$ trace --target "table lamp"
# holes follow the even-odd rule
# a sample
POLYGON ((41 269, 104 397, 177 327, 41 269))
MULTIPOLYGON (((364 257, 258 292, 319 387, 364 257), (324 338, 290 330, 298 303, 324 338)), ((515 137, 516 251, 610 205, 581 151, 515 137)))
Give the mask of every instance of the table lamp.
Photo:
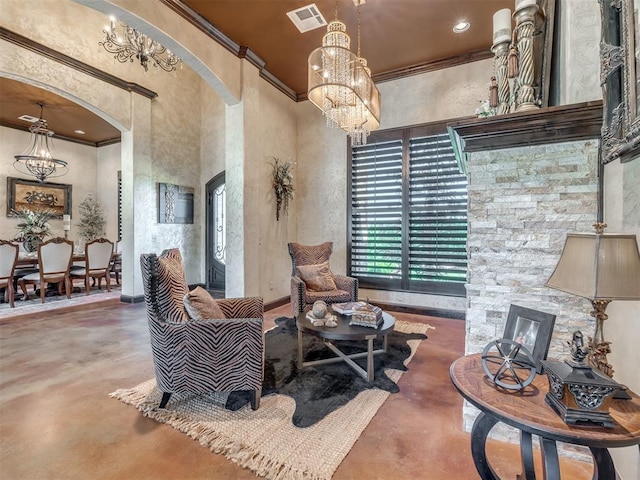
POLYGON ((71 218, 69 214, 63 214, 63 228, 66 240, 68 237, 68 233, 70 230, 71 226, 70 222, 71 218))
POLYGON ((605 341, 603 327, 608 316, 605 312, 607 305, 613 300, 640 300, 640 255, 635 235, 625 234, 609 234, 603 232, 607 225, 603 223, 595 223, 595 233, 568 233, 562 253, 555 270, 545 285, 549 287, 589 299, 593 307, 591 314, 597 320, 594 337, 589 337, 587 362, 612 378, 614 370, 607 360, 607 354, 611 352, 611 342, 605 341))

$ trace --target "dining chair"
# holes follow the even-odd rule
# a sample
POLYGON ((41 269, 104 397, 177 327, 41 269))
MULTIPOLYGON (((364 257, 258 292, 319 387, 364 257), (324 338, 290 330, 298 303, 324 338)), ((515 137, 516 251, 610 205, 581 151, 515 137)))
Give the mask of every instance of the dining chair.
POLYGON ((19 253, 19 245, 5 240, 0 240, 0 288, 5 288, 5 295, 11 308, 15 307, 14 299, 15 295, 14 280, 15 267, 16 265, 19 253))
POLYGON ((114 247, 114 243, 105 238, 99 238, 85 244, 85 267, 72 270, 70 273, 71 283, 75 279, 80 278, 84 280, 86 295, 90 295, 91 284, 90 280, 94 279, 98 281, 98 288, 100 288, 102 278, 105 278, 107 291, 111 292, 110 281, 110 270, 114 247))
POLYGON ((63 294, 63 286, 67 297, 71 299, 71 284, 69 275, 73 252, 73 242, 60 237, 56 237, 42 243, 38 246, 38 262, 39 268, 38 272, 27 275, 19 279, 18 283, 24 295, 25 300, 28 298, 27 285, 40 285, 40 292, 41 302, 45 303, 45 293, 47 285, 51 283, 58 283, 58 293, 63 294))

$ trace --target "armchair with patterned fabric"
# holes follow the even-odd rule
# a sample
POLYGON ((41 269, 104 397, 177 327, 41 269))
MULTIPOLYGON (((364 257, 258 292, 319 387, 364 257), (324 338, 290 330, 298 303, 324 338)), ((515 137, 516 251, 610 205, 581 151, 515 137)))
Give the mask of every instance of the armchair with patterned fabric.
POLYGON ((315 301, 322 300, 328 304, 341 302, 358 301, 358 279, 330 272, 329 259, 332 252, 332 242, 325 242, 318 245, 303 245, 296 243, 289 243, 288 248, 292 261, 291 294, 291 304, 294 317, 310 309, 315 301))
POLYGON ((180 251, 176 249, 170 249, 157 256, 153 254, 144 254, 140 257, 145 298, 157 384, 163 395, 159 407, 164 409, 173 393, 187 393, 202 394, 217 391, 225 392, 229 391, 248 390, 252 392, 251 405, 254 410, 259 407, 263 379, 264 365, 263 298, 254 297, 214 300, 204 288, 198 287, 190 292, 187 284, 180 251))

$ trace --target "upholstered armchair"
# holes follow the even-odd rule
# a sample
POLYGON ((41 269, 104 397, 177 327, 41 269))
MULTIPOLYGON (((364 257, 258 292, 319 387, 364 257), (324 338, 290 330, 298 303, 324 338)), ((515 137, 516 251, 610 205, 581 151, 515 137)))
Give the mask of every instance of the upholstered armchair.
POLYGON ((292 261, 291 294, 291 304, 294 317, 310 309, 315 301, 322 300, 328 304, 341 302, 358 301, 358 282, 356 278, 335 274, 330 270, 329 259, 332 252, 332 242, 325 242, 321 244, 309 246, 296 243, 289 243, 288 248, 292 261))
POLYGON ((143 254, 140 259, 145 298, 157 384, 163 395, 159 407, 164 409, 172 393, 188 393, 201 394, 216 391, 229 391, 248 390, 252 392, 251 405, 254 410, 259 407, 264 369, 263 299, 258 297, 213 300, 206 290, 199 287, 189 292, 183 267, 182 258, 179 249, 171 249, 163 252, 159 257, 154 254, 143 254))

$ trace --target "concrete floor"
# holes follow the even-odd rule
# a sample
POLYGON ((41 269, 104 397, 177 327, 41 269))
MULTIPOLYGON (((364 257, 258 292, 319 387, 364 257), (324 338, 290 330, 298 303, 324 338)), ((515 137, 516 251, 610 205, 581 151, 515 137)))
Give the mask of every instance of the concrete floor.
MULTIPOLYGON (((114 390, 135 385, 154 376, 144 305, 106 303, 83 306, 79 309, 0 319, 0 478, 4 480, 85 479, 256 479, 250 471, 240 468, 174 429, 144 417, 135 409, 107 396, 114 390)), ((463 353, 465 323, 461 321, 396 313, 399 320, 426 322, 435 327, 422 344, 399 383, 400 392, 389 397, 335 473, 334 479, 434 479, 461 480, 478 478, 470 455, 469 434, 462 431, 462 399, 451 384, 448 374, 449 364, 463 353)), ((514 478, 520 472, 518 447, 493 441, 489 447, 490 458, 501 478, 514 478)), ((590 479, 593 471, 590 464, 562 459, 563 479, 590 479)), ((290 315, 290 306, 286 305, 265 313, 265 329, 272 327, 274 318, 290 315)))

